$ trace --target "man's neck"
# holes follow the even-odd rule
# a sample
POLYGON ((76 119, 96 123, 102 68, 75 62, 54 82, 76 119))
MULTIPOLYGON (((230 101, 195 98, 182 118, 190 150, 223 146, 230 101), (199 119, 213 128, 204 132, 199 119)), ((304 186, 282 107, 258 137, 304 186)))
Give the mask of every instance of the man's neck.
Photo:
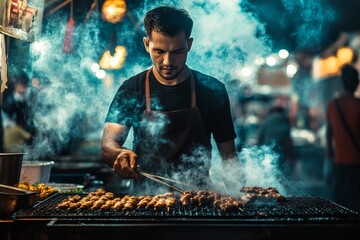
POLYGON ((188 78, 190 73, 188 67, 187 68, 186 64, 180 73, 176 78, 170 80, 168 79, 164 79, 158 72, 155 68, 154 66, 153 68, 153 73, 157 81, 164 85, 171 86, 177 85, 178 84, 184 81, 188 78))

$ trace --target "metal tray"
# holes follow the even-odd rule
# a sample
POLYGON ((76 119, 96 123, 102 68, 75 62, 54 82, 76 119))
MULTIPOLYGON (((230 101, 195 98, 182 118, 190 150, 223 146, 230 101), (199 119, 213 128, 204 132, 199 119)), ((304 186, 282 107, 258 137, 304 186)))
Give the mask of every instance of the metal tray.
POLYGON ((33 192, 14 187, 0 184, 0 216, 4 217, 9 216, 11 216, 14 212, 25 209, 29 208, 35 205, 37 192, 33 192))

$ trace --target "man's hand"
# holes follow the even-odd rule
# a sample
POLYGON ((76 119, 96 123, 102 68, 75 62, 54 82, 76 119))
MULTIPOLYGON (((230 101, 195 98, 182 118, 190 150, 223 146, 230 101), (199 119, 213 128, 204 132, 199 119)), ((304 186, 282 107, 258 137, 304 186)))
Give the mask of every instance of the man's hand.
POLYGON ((129 179, 138 179, 139 175, 135 172, 137 165, 137 154, 130 150, 126 149, 122 149, 120 153, 118 155, 113 165, 113 172, 117 174, 122 178, 129 179))
POLYGON ((125 141, 128 134, 129 130, 126 126, 120 124, 107 122, 104 127, 102 139, 101 144, 101 160, 114 169, 113 172, 118 175, 122 178, 129 179, 136 179, 140 176, 134 171, 137 166, 137 154, 132 151, 122 147, 125 141))

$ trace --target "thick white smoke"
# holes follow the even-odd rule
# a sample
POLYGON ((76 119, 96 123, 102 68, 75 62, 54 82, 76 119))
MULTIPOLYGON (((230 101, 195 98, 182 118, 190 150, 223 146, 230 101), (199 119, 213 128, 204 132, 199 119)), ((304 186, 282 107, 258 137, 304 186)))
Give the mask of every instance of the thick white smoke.
POLYGON ((335 8, 331 5, 331 1, 328 2, 323 0, 318 1, 290 0, 282 0, 283 5, 287 11, 288 15, 293 17, 292 21, 295 21, 297 24, 297 29, 294 35, 295 35, 296 45, 298 49, 305 49, 311 46, 320 46, 322 41, 326 38, 331 29, 330 25, 331 26, 335 21, 338 16, 335 8))
POLYGON ((75 44, 76 54, 65 54, 62 52, 67 19, 56 15, 55 17, 50 19, 40 39, 31 44, 30 48, 32 57, 31 61, 33 76, 39 78, 41 86, 39 90, 35 90, 35 97, 32 102, 31 109, 33 116, 31 120, 37 132, 34 137, 32 144, 27 150, 27 158, 32 159, 37 159, 57 155, 66 148, 76 148, 74 139, 85 139, 87 133, 97 129, 101 129, 109 100, 112 96, 112 93, 107 92, 102 89, 100 80, 94 83, 94 78, 91 74, 90 69, 91 64, 98 61, 97 51, 102 45, 98 37, 99 27, 95 22, 89 22, 85 25, 77 23, 73 37, 75 44))

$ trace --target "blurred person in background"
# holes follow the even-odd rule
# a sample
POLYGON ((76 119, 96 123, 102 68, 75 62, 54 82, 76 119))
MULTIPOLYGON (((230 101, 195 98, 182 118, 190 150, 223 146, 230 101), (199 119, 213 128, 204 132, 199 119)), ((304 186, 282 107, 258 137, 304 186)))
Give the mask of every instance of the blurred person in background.
POLYGON ((292 173, 292 169, 294 168, 294 157, 293 142, 291 136, 291 123, 286 110, 285 104, 283 98, 275 99, 275 104, 269 108, 268 112, 265 118, 259 128, 257 145, 263 145, 274 146, 273 149, 279 156, 279 167, 285 177, 290 177, 292 173))
POLYGON ((360 211, 360 99, 355 97, 355 92, 359 84, 359 72, 351 65, 346 65, 342 68, 341 79, 344 89, 344 93, 337 98, 328 102, 326 115, 327 119, 327 155, 328 161, 333 161, 333 166, 332 171, 327 171, 326 178, 330 180, 333 185, 334 201, 344 206, 356 211, 360 211))
POLYGON ((17 152, 22 151, 24 145, 31 137, 29 131, 29 126, 27 121, 29 114, 29 104, 28 100, 29 92, 29 78, 24 72, 20 72, 15 74, 9 78, 9 88, 4 92, 2 106, 2 116, 4 132, 3 140, 4 144, 4 152, 17 152))

